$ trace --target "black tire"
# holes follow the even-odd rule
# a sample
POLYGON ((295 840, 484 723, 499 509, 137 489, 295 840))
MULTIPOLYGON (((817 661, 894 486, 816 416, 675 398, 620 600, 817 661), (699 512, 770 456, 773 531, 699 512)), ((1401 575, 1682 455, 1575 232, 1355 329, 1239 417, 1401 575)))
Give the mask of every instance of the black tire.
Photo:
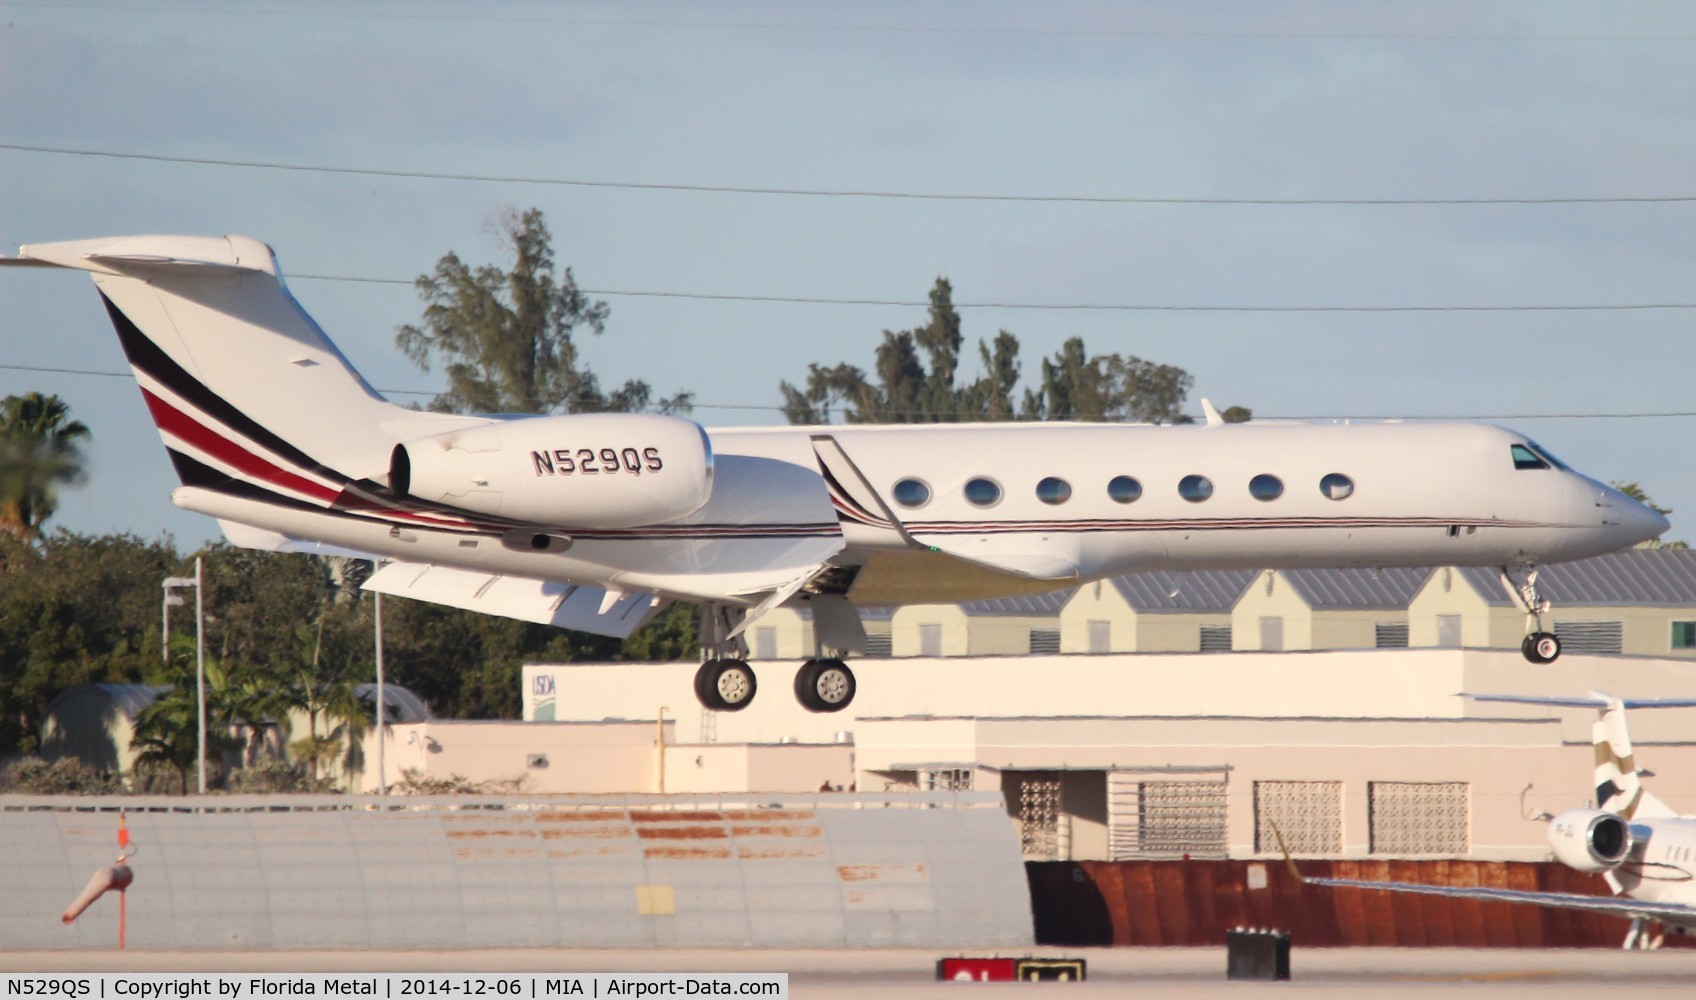
POLYGON ((1547 632, 1536 632, 1529 637, 1531 649, 1535 655, 1535 662, 1546 664, 1551 663, 1558 659, 1561 653, 1561 642, 1555 634, 1547 632))
POLYGON ((795 693, 800 704, 812 713, 832 713, 842 711, 852 702, 857 690, 857 682, 852 672, 843 661, 836 659, 808 660, 796 674, 795 693))
POLYGON ((744 661, 735 659, 709 660, 696 674, 696 693, 703 706, 714 711, 736 712, 745 709, 753 700, 757 692, 757 680, 750 666, 744 661))

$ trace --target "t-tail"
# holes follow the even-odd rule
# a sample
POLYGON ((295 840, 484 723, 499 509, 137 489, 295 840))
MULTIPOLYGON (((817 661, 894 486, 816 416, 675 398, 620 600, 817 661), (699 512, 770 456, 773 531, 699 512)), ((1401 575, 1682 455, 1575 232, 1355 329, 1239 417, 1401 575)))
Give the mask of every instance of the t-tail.
POLYGON ((289 293, 269 246, 245 237, 143 236, 28 245, 5 264, 70 268, 91 273, 177 473, 185 486, 245 494, 252 499, 325 508, 348 504, 357 495, 382 491, 395 441, 482 423, 481 419, 421 413, 389 403, 373 391, 289 293))
POLYGON ((1624 699, 1592 690, 1586 697, 1556 697, 1500 695, 1469 695, 1473 700, 1568 707, 1585 707, 1597 709, 1593 729, 1595 808, 1618 815, 1627 821, 1678 816, 1676 812, 1643 787, 1626 720, 1626 709, 1696 707, 1696 699, 1624 699))

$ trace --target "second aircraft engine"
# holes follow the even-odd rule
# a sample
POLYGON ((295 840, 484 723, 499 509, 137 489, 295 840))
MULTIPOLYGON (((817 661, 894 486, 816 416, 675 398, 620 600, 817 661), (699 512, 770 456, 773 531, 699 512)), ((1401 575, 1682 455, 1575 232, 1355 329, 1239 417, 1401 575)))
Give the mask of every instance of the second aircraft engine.
POLYGON ((1632 836, 1627 821, 1619 815, 1602 810, 1588 809, 1573 809, 1559 814, 1549 821, 1548 837, 1558 860, 1576 870, 1588 873, 1606 872, 1618 867, 1626 858, 1632 847, 1632 836))
POLYGON ((514 418, 401 443, 392 452, 388 484, 394 491, 420 500, 543 526, 569 528, 626 528, 675 520, 699 509, 711 496, 713 465, 711 446, 703 428, 689 420, 652 414, 585 414, 514 418))

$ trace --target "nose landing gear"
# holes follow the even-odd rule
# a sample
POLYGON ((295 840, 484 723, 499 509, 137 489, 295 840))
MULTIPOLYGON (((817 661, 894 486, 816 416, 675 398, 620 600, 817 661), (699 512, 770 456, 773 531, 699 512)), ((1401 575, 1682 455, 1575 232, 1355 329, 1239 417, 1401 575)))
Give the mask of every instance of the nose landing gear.
POLYGON ((1517 594, 1527 614, 1527 634, 1522 643, 1522 653, 1529 662, 1537 664, 1553 663, 1561 654, 1561 641, 1553 632, 1544 630, 1542 617, 1550 608, 1549 602, 1541 597, 1536 587, 1537 571, 1535 564, 1523 567, 1524 583, 1516 583, 1508 567, 1501 567, 1502 579, 1512 591, 1517 594))

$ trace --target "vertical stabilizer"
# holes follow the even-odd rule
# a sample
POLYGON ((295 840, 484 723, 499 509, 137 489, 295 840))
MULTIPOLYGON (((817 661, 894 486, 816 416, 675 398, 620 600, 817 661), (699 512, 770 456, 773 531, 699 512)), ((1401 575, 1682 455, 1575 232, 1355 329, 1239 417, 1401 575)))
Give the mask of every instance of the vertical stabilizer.
POLYGON ((1593 725, 1594 775, 1597 807, 1629 820, 1678 815, 1642 786, 1625 717, 1626 701, 1594 690, 1590 695, 1603 704, 1593 725))

